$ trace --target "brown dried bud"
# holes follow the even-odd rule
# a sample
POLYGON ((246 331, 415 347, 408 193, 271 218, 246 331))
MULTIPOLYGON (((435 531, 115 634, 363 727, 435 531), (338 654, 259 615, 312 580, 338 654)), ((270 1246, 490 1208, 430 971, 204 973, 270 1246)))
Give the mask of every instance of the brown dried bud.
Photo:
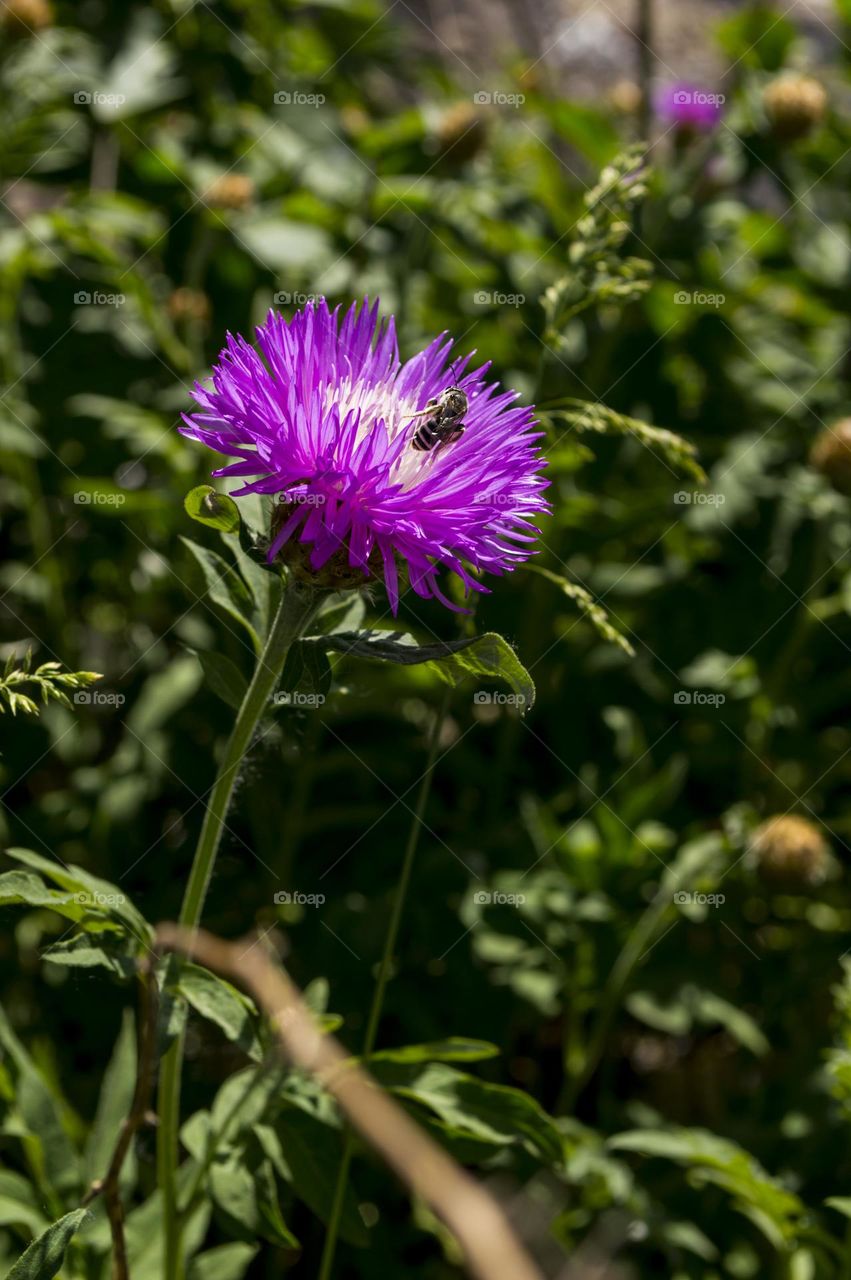
POLYGON ((4 0, 0 7, 0 25, 6 27, 13 33, 23 35, 42 30, 53 24, 54 12, 49 0, 4 0))
POLYGON ((822 84, 812 77, 788 72, 774 79, 764 88, 762 98, 765 110, 775 135, 785 141, 792 141, 806 136, 822 122, 827 104, 827 94, 822 84))
POLYGON ((622 115, 633 115, 639 110, 642 100, 642 93, 638 84, 628 79, 619 79, 611 88, 608 95, 608 99, 613 109, 622 115))
POLYGON ((812 446, 809 457, 810 465, 824 476, 836 491, 847 496, 851 496, 851 418, 845 418, 836 422, 819 433, 812 446))
POLYGON ((178 322, 188 321, 206 325, 210 318, 211 310, 208 296, 200 290, 184 286, 180 286, 170 296, 167 303, 168 312, 172 319, 178 322))
POLYGON ((435 133, 439 154, 455 163, 465 163, 473 159, 482 149, 487 137, 487 125, 481 114, 472 103, 461 100, 445 111, 438 123, 435 133))
POLYGON ((240 210, 249 206, 254 198, 255 190, 255 185, 253 181, 248 175, 235 173, 224 173, 214 180, 206 192, 204 198, 208 204, 231 210, 240 210))
POLYGON ((830 856, 827 844, 819 828, 805 818, 795 815, 771 817, 760 825, 751 837, 749 849, 761 879, 771 887, 793 889, 809 889, 825 881, 830 869, 830 856))

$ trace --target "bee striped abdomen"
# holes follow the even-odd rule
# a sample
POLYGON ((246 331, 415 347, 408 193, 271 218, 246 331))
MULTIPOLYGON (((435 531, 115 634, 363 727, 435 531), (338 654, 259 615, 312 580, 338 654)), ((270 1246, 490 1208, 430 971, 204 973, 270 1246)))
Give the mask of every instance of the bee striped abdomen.
POLYGON ((440 441, 441 437, 440 433, 430 421, 419 426, 413 437, 412 446, 416 451, 429 451, 436 447, 440 441))

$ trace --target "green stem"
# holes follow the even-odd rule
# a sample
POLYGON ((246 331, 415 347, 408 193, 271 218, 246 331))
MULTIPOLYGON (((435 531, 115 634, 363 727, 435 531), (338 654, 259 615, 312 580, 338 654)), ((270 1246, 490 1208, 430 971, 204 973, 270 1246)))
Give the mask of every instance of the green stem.
MULTIPOLYGON (((375 986, 363 1044, 362 1057, 368 1059, 375 1047, 386 991, 392 968, 393 958, 419 840, 423 818, 430 793, 437 750, 449 699, 448 690, 432 728, 425 771, 422 775, 412 823, 408 837, 375 986)), ((334 1196, 320 1267, 319 1280, 330 1280, 354 1144, 354 1136, 351 1128, 346 1129, 334 1196)))
MULTIPOLYGON (((193 929, 199 923, 236 780, 257 725, 279 680, 287 654, 293 642, 302 634, 318 608, 319 598, 314 589, 290 582, 284 588, 278 610, 233 726, 208 803, 179 918, 182 925, 193 929)), ((159 1083, 158 1178, 163 1197, 164 1229, 164 1280, 183 1280, 184 1271, 181 1242, 181 1224, 177 1200, 178 1138, 180 1115, 180 1090, 184 1043, 181 1033, 162 1058, 159 1083)))

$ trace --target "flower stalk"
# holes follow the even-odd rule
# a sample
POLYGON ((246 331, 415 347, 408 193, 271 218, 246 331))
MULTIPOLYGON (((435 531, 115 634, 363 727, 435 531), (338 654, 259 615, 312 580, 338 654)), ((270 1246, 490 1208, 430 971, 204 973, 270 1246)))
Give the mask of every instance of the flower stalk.
MULTIPOLYGON (((257 726, 279 680, 290 647, 303 633, 317 610, 321 596, 314 588, 291 580, 285 584, 278 610, 233 726, 208 803, 179 918, 180 925, 193 930, 199 924, 237 777, 257 726)), ((185 1040, 182 1032, 171 1045, 161 1060, 158 1102, 158 1179, 162 1191, 164 1211, 164 1280, 183 1280, 182 1232, 177 1195, 178 1144, 181 1076, 185 1040)))

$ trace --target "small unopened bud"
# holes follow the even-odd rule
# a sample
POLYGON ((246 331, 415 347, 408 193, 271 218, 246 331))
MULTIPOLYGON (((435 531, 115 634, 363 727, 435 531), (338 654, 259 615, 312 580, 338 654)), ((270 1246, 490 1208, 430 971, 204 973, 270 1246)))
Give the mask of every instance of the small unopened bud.
POLYGON ((805 137, 815 129, 823 120, 827 104, 827 94, 822 84, 814 78, 799 74, 787 73, 772 80, 763 90, 762 98, 767 117, 776 136, 783 141, 791 141, 805 137))
POLYGON ((200 290, 184 286, 175 289, 168 299, 167 306, 168 312, 172 319, 179 322, 188 321, 206 325, 210 317, 210 303, 207 295, 200 290))
POLYGON ((455 163, 462 164, 472 159, 478 154, 485 142, 487 134, 487 125, 482 115, 471 102, 462 101, 455 104, 446 110, 439 121, 435 132, 438 149, 440 154, 455 163))
POLYGON ((0 26, 6 27, 11 32, 21 35, 42 30, 52 25, 54 18, 53 8, 49 0, 3 0, 0 4, 0 26))
POLYGON ((250 205, 255 193, 255 186, 253 181, 248 175, 235 173, 225 173, 216 178, 207 189, 204 198, 208 204, 222 208, 236 210, 244 209, 250 205))
POLYGON ((830 856, 827 844, 820 830, 810 821, 797 815, 785 815, 770 818, 760 825, 751 837, 749 849, 760 878, 771 887, 803 890, 817 886, 827 878, 830 870, 830 856))
POLYGON ((810 465, 824 476, 836 491, 847 496, 851 496, 851 418, 845 418, 836 422, 819 433, 812 446, 809 457, 810 465))

